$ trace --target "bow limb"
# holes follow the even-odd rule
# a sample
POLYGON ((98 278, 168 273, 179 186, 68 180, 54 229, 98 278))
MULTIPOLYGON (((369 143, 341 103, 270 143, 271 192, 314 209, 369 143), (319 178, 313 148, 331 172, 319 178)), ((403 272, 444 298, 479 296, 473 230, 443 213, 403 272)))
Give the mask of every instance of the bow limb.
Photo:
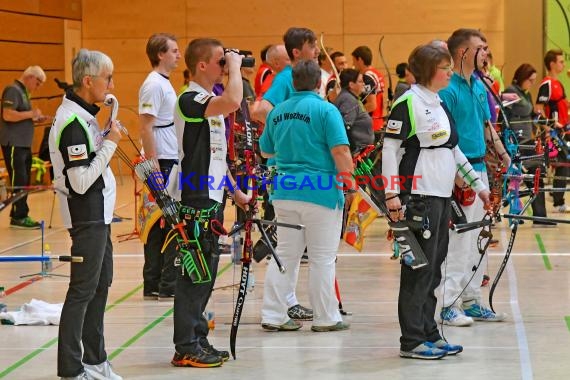
POLYGON ((495 312, 493 305, 493 297, 495 290, 504 271, 506 267, 511 254, 513 248, 516 235, 518 228, 518 222, 514 221, 511 232, 507 249, 505 255, 491 286, 489 294, 489 305, 492 311, 495 312))
POLYGON ((386 36, 381 36, 378 48, 380 58, 386 71, 388 78, 388 83, 387 96, 388 100, 387 105, 387 112, 390 113, 391 108, 394 97, 392 88, 393 88, 392 80, 388 64, 387 63, 383 54, 382 48, 382 44, 385 37, 386 36))
MULTIPOLYGON (((242 264, 242 268, 240 280, 240 285, 233 316, 230 334, 230 351, 235 361, 236 357, 236 345, 238 328, 245 301, 250 271, 250 267, 253 253, 253 245, 251 236, 257 196, 257 185, 253 183, 250 187, 252 192, 251 196, 251 200, 246 211, 246 218, 244 225, 245 236, 241 260, 242 264)), ((245 127, 245 136, 246 136, 244 153, 245 159, 245 169, 247 178, 255 180, 255 155, 253 141, 253 130, 249 113, 247 100, 244 98, 241 103, 241 109, 243 116, 245 127)))
POLYGON ((331 68, 336 79, 335 81, 335 85, 334 89, 337 94, 339 93, 341 89, 340 84, 340 76, 338 70, 337 70, 333 60, 326 50, 326 48, 324 44, 324 33, 321 33, 319 41, 320 43, 320 47, 321 49, 324 53, 331 66, 331 68))

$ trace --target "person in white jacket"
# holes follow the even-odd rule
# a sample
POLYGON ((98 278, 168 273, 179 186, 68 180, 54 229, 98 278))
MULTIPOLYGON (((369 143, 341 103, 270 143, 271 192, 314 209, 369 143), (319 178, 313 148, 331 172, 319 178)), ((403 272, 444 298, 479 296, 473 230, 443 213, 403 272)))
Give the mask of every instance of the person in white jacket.
POLYGON ((399 320, 402 334, 400 341, 400 356, 405 358, 426 359, 438 359, 444 356, 456 354, 463 350, 462 346, 449 344, 440 335, 434 316, 437 301, 434 293, 441 280, 441 265, 447 256, 449 235, 450 201, 456 177, 460 178, 471 186, 485 203, 489 203, 489 189, 475 173, 471 165, 458 147, 458 138, 453 119, 442 104, 437 92, 448 85, 452 71, 451 56, 445 48, 430 44, 417 47, 409 56, 409 67, 417 82, 394 103, 387 125, 382 155, 382 172, 389 183, 386 189, 386 204, 392 220, 405 220, 417 239, 429 262, 426 266, 414 269, 402 262, 398 308, 399 320))
POLYGON ((109 164, 121 137, 120 126, 112 121, 105 131, 101 131, 96 118, 99 108, 95 103, 101 103, 114 86, 112 81, 113 63, 108 56, 100 52, 81 49, 72 62, 73 88, 64 95, 62 103, 57 110, 49 136, 50 155, 54 171, 54 184, 59 196, 61 213, 64 225, 69 231, 72 240, 71 255, 83 257, 83 263, 71 264, 69 286, 61 316, 58 345, 58 376, 64 379, 77 379, 100 378, 118 380, 122 378, 113 371, 107 358, 103 333, 104 327, 103 319, 109 288, 112 282, 113 268, 111 233, 110 224, 112 220, 116 194, 116 183, 109 164))

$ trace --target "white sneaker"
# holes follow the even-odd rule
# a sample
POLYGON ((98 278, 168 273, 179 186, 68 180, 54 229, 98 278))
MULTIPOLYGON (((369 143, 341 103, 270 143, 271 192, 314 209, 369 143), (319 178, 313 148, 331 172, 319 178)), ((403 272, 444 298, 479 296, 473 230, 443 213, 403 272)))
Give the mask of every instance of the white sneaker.
POLYGON ((455 306, 451 306, 449 307, 443 307, 440 314, 441 320, 443 324, 452 326, 463 327, 472 325, 475 321, 470 317, 466 316, 461 309, 455 306))
POLYGON ((93 378, 86 374, 88 373, 84 372, 80 374, 80 375, 72 377, 60 377, 60 380, 93 380, 93 378))
POLYGON ((566 213, 570 211, 566 204, 565 204, 555 207, 555 212, 560 213, 566 213))
POLYGON ((490 309, 483 305, 475 301, 471 301, 463 304, 463 311, 465 315, 471 318, 476 321, 497 322, 503 321, 507 318, 507 314, 503 312, 499 312, 495 313, 490 309))
POLYGON ((99 380, 123 380, 123 378, 114 372, 111 365, 108 360, 98 365, 90 365, 83 363, 86 373, 94 379, 99 380))

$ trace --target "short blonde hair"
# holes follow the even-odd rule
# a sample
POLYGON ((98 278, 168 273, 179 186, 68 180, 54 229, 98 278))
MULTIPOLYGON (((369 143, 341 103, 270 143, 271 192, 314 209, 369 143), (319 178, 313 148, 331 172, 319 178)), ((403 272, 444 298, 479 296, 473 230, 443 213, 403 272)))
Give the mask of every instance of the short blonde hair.
POLYGON ((25 69, 23 73, 23 77, 26 77, 33 76, 37 78, 42 82, 46 82, 46 75, 42 68, 40 66, 34 65, 35 66, 30 66, 25 69))

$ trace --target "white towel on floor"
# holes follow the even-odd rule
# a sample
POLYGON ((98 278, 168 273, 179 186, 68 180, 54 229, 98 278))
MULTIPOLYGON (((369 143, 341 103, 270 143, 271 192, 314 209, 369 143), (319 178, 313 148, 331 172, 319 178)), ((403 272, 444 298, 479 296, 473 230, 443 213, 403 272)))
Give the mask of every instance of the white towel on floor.
POLYGON ((9 321, 16 325, 59 325, 63 304, 64 303, 52 304, 39 300, 33 299, 28 303, 24 304, 19 311, 7 312, 0 313, 0 319, 4 319, 9 321))

